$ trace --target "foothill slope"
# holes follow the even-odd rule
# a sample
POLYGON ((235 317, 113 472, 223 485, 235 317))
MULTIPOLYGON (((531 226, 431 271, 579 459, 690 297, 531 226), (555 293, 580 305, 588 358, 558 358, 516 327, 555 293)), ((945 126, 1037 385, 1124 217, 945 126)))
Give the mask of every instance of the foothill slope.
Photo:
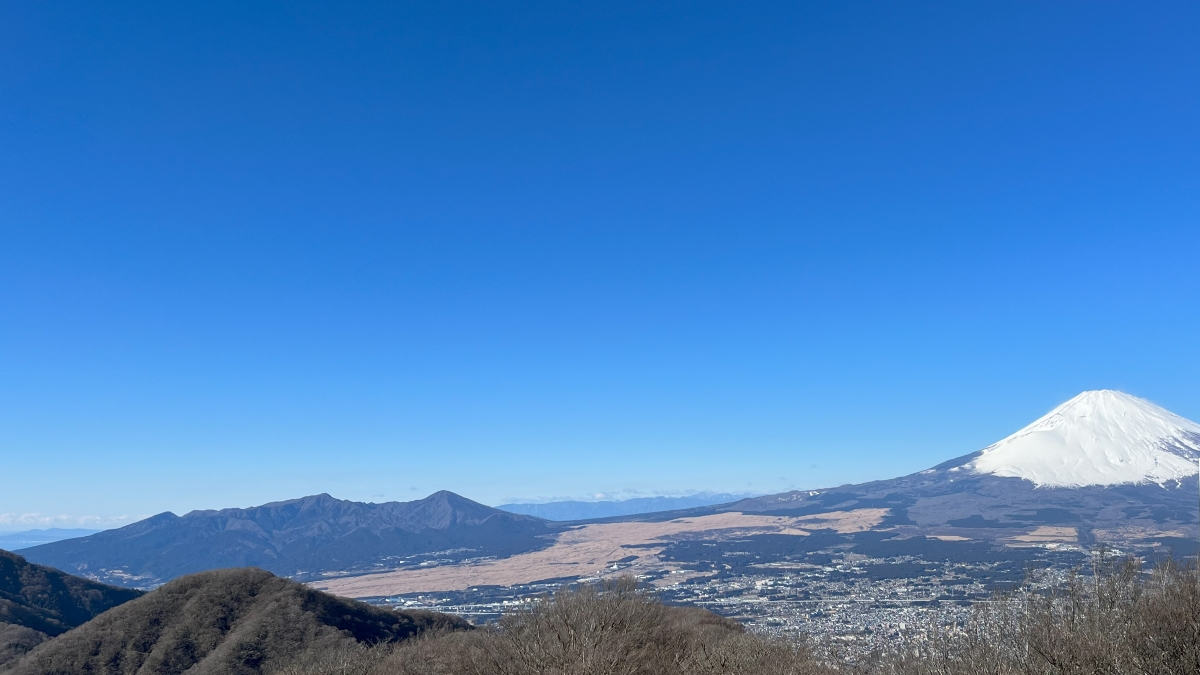
POLYGON ((0 671, 10 675, 43 675, 49 673, 143 673, 205 675, 232 674, 257 675, 306 656, 331 652, 349 645, 397 642, 427 631, 468 630, 470 625, 460 619, 431 612, 393 611, 331 596, 256 568, 216 570, 181 578, 108 611, 66 633, 44 643, 0 671))
POLYGON ((71 576, 54 569, 30 563, 21 556, 7 551, 0 551, 0 667, 22 655, 37 645, 85 623, 101 613, 141 596, 141 591, 114 587, 71 576))

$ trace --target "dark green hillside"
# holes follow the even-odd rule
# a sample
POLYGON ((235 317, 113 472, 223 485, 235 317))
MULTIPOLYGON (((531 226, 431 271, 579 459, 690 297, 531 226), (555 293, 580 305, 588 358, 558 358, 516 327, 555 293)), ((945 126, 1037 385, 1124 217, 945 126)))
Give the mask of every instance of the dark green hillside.
POLYGON ((54 569, 29 563, 21 556, 5 551, 0 551, 0 666, 23 653, 37 644, 86 622, 104 611, 134 599, 141 595, 140 591, 118 588, 71 576, 54 569))
POLYGON ((180 517, 167 512, 128 526, 84 537, 34 547, 21 551, 30 560, 75 573, 85 573, 115 584, 149 588, 181 576, 211 569, 252 566, 302 580, 317 578, 324 571, 376 571, 416 556, 436 554, 437 559, 459 559, 483 556, 507 556, 547 546, 552 541, 543 535, 557 531, 551 523, 537 518, 499 511, 448 492, 438 492, 422 500, 376 504, 346 501, 320 495, 255 507, 192 512, 180 517))
POLYGON ((281 662, 294 660, 298 654, 326 652, 359 642, 375 644, 398 641, 430 629, 464 629, 470 627, 460 619, 430 612, 395 612, 325 594, 258 569, 246 568, 206 572, 178 579, 41 646, 12 667, 11 675, 74 675, 82 672, 94 675, 131 675, 135 673, 207 675, 218 674, 249 675, 263 672, 281 662))

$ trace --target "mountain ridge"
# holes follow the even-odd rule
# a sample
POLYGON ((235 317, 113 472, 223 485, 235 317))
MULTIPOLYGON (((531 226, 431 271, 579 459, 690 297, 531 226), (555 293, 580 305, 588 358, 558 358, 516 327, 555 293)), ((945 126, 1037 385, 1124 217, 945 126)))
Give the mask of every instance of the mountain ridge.
POLYGON ((301 578, 333 570, 351 570, 373 566, 390 559, 398 563, 407 556, 441 553, 452 558, 485 555, 508 555, 535 549, 545 544, 539 537, 552 529, 545 520, 494 509, 442 490, 418 501, 375 504, 340 500, 324 494, 265 504, 257 507, 191 511, 181 517, 167 511, 133 524, 86 537, 32 547, 22 551, 30 560, 119 585, 149 588, 180 576, 213 568, 255 566, 286 576, 301 578))

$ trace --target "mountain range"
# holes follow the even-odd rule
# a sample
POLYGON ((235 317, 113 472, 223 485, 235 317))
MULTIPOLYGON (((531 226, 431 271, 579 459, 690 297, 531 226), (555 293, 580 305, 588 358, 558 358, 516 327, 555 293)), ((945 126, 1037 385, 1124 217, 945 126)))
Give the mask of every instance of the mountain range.
POLYGON ((247 508, 191 512, 183 516, 164 513, 130 525, 84 537, 32 547, 21 551, 29 560, 94 579, 125 586, 151 588, 179 576, 216 568, 252 566, 302 580, 333 571, 342 573, 365 572, 385 566, 392 568, 432 561, 448 562, 483 556, 508 556, 550 545, 551 524, 541 519, 501 511, 444 491, 416 501, 375 504, 339 500, 325 494, 247 508))
MULTIPOLYGON (((480 564, 496 572, 475 583, 511 583, 516 579, 561 576, 569 569, 618 569, 627 557, 647 564, 680 553, 683 539, 823 533, 820 537, 786 542, 787 547, 827 545, 904 548, 919 545, 951 550, 998 547, 991 555, 1012 557, 1014 547, 1049 546, 1087 547, 1099 542, 1127 548, 1190 554, 1195 548, 1200 426, 1139 398, 1113 391, 1083 392, 1016 433, 988 447, 907 476, 861 484, 786 493, 666 511, 561 522, 491 508, 445 491, 415 502, 372 504, 345 501, 322 495, 250 508, 161 515, 115 530, 23 550, 29 560, 113 584, 151 588, 179 576, 212 568, 250 565, 305 581, 456 566, 435 581, 444 588, 446 575, 480 564), (560 556, 588 555, 571 564, 553 559, 560 556), (495 565, 502 560, 513 561, 507 571, 495 565), (670 523, 648 529, 635 523, 670 523), (604 542, 588 549, 589 537, 604 542)), ((396 585, 361 590, 367 594, 394 593, 396 585)), ((695 547, 687 555, 713 555, 695 547)))

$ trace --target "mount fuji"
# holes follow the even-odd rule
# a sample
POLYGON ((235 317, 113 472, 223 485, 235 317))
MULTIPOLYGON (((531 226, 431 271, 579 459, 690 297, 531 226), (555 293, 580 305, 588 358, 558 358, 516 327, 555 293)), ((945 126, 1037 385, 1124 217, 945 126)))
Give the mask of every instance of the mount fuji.
POLYGON ((718 510, 783 515, 800 515, 861 509, 887 509, 888 516, 874 529, 900 536, 923 536, 949 541, 988 541, 1009 546, 1047 545, 1084 546, 1101 543, 1137 549, 1165 547, 1181 553, 1196 549, 1200 448, 1200 425, 1144 400, 1116 390, 1085 391, 1010 436, 981 450, 907 476, 822 490, 798 491, 749 499, 723 506, 718 510))
POLYGON ((1169 484, 1199 473, 1197 462, 1200 457, 1200 425, 1178 416, 1145 400, 1117 391, 1101 390, 1081 393, 1028 426, 982 451, 964 468, 982 474, 1025 479, 1039 486, 1071 487, 1144 483, 1169 484))

